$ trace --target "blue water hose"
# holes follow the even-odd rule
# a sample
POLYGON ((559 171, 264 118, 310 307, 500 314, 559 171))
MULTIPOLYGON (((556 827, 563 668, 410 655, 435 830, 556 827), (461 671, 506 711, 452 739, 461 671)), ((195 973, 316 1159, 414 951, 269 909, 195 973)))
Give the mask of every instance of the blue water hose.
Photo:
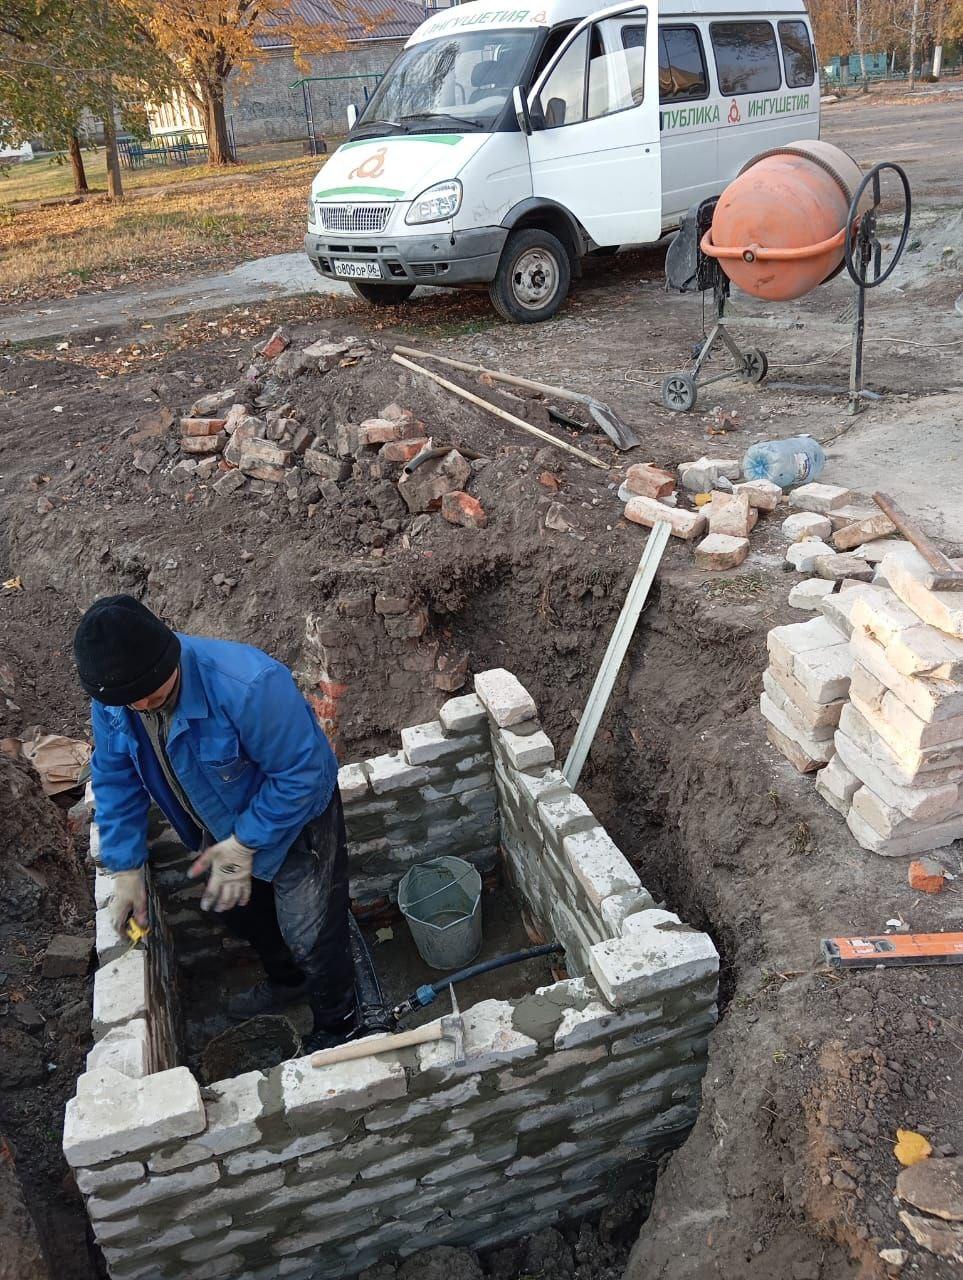
POLYGON ((392 1016, 395 1022, 401 1021, 415 1011, 431 1004, 452 985, 463 982, 487 972, 532 959, 561 952, 565 949, 557 940, 536 947, 495 957, 458 970, 436 983, 422 985, 392 1010, 392 1016))

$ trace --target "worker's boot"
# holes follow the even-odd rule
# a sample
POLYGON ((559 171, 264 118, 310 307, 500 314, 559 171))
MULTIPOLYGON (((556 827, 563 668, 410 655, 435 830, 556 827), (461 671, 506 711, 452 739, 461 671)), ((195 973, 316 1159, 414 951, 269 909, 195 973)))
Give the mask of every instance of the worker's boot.
POLYGON ((348 1013, 333 1020, 326 1019, 320 1022, 316 1015, 314 1030, 304 1039, 303 1052, 308 1053, 342 1044, 356 1037, 359 1033, 356 1008, 352 1007, 348 1013))
POLYGON ((309 994, 307 982, 303 980, 295 985, 283 984, 266 979, 259 982, 249 989, 230 996, 226 1003, 226 1012, 231 1021, 242 1022, 260 1015, 274 1013, 307 999, 309 994))

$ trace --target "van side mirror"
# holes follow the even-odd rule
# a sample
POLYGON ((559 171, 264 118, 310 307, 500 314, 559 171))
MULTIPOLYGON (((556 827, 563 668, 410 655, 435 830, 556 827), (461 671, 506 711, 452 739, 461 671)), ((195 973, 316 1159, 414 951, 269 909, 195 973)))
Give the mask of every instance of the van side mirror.
POLYGON ((348 105, 347 110, 347 117, 349 130, 353 128, 357 122, 359 114, 357 106, 353 103, 348 105))
POLYGON ((533 128, 526 95, 521 85, 516 85, 513 89, 513 104, 516 117, 520 130, 527 135, 532 135, 533 128))

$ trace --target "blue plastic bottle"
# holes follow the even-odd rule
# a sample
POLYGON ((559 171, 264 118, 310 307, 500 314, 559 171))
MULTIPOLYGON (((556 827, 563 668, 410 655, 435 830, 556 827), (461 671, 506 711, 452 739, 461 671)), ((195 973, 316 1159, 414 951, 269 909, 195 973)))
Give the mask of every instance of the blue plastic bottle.
POLYGON ((784 489, 813 481, 820 475, 825 464, 825 452, 819 443, 809 435, 776 440, 761 441, 753 445, 747 450, 742 463, 744 479, 768 479, 784 489))

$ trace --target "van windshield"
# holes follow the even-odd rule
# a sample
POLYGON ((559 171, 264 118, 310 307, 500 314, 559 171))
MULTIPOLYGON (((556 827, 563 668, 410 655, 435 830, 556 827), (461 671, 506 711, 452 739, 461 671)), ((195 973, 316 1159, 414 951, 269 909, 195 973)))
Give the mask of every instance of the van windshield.
POLYGON ((491 130, 521 76, 539 29, 498 31, 460 32, 414 45, 403 51, 376 88, 351 136, 394 128, 401 132, 429 132, 443 128, 491 130))

